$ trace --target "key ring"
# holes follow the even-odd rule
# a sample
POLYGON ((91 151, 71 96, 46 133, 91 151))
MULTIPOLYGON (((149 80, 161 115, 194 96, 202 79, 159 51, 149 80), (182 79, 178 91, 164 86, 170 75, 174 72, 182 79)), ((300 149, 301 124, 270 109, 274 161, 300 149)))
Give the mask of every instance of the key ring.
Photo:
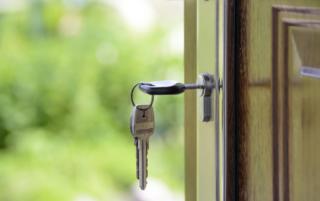
MULTIPOLYGON (((134 96, 133 98, 134 94, 134 91, 138 85, 139 87, 139 85, 143 83, 138 83, 134 85, 131 91, 131 102, 134 107, 136 106, 135 102, 134 101, 134 96)), ((153 104, 154 100, 154 95, 151 95, 151 101, 148 107, 144 109, 139 108, 139 110, 145 111, 151 108, 153 104)))

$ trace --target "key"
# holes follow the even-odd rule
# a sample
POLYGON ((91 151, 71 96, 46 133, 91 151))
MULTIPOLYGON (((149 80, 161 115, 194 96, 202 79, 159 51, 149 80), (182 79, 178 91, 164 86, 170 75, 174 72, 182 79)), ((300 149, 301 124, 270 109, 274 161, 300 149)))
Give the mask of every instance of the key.
POLYGON ((137 153, 136 158, 137 156, 137 178, 139 181, 139 186, 143 191, 146 187, 147 182, 146 179, 148 174, 147 167, 148 163, 147 156, 149 145, 149 137, 153 134, 154 130, 154 115, 153 108, 148 105, 138 105, 133 108, 131 115, 130 129, 133 136, 135 140, 136 149, 137 153))
POLYGON ((134 107, 132 111, 131 118, 130 128, 133 138, 134 136, 137 154, 136 156, 137 158, 137 179, 139 179, 139 185, 142 190, 144 190, 146 186, 147 182, 146 180, 148 172, 147 169, 148 162, 147 158, 147 154, 149 145, 149 137, 153 134, 154 128, 154 116, 153 109, 151 108, 147 108, 150 106, 146 105, 139 105, 135 107, 134 107))
POLYGON ((141 90, 145 93, 149 94, 150 95, 174 95, 182 93, 186 90, 191 89, 203 89, 204 87, 204 85, 198 84, 187 84, 179 83, 175 81, 165 80, 161 81, 147 82, 144 82, 140 83, 139 88, 141 90))

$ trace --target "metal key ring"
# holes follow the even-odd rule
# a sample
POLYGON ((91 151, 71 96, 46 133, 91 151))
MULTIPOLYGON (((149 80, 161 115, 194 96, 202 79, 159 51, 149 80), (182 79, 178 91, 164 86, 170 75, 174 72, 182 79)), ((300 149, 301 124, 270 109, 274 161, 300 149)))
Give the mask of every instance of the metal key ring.
MULTIPOLYGON (((134 91, 138 85, 139 87, 139 85, 143 83, 138 83, 134 85, 131 91, 131 102, 134 107, 136 106, 135 102, 134 101, 134 96, 133 98, 134 94, 134 91)), ((154 95, 151 95, 151 101, 148 107, 144 109, 140 109, 140 110, 145 111, 151 108, 153 104, 154 100, 154 95)))

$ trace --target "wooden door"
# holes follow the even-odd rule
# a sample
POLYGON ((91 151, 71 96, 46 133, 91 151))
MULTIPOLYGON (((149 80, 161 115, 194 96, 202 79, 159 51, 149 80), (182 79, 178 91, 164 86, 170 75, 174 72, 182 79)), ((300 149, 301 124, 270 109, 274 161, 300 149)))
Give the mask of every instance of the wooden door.
POLYGON ((228 200, 289 201, 313 201, 320 200, 320 0, 242 0, 233 2, 232 9, 233 22, 229 29, 233 36, 231 40, 235 43, 229 47, 229 52, 235 53, 228 66, 229 71, 228 82, 233 86, 228 93, 232 99, 230 99, 229 114, 233 116, 234 125, 228 128, 228 151, 227 158, 230 162, 228 166, 228 181, 227 196, 228 200))
MULTIPOLYGON (((212 119, 208 122, 202 122, 202 116, 203 110, 202 99, 196 91, 187 91, 185 94, 185 164, 186 201, 220 201, 224 200, 224 174, 225 170, 223 156, 223 143, 222 104, 223 92, 217 87, 213 90, 212 101, 212 109, 213 107, 212 119)), ((215 85, 219 87, 219 80, 222 81, 223 67, 224 63, 223 56, 223 42, 224 36, 223 23, 223 19, 224 0, 185 0, 185 82, 196 82, 198 74, 205 73, 212 74, 215 80, 215 85)))

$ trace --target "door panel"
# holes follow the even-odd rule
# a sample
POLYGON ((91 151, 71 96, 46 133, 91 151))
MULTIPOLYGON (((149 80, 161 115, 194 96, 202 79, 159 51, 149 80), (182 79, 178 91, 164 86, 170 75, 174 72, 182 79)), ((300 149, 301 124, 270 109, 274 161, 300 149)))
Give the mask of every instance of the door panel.
POLYGON ((301 71, 304 69, 319 69, 318 58, 313 56, 320 54, 313 45, 319 46, 319 28, 291 29, 291 39, 288 49, 288 94, 288 113, 284 115, 287 116, 288 126, 287 131, 288 150, 289 194, 290 200, 319 200, 320 178, 320 162, 319 158, 320 148, 318 145, 320 141, 320 122, 320 108, 319 110, 320 96, 319 90, 320 86, 320 79, 315 76, 312 72, 306 75, 301 71), (310 39, 313 43, 309 44, 310 39))
POLYGON ((237 171, 236 184, 236 192, 238 200, 318 200, 320 196, 320 175, 319 171, 320 165, 319 149, 320 137, 320 94, 319 64, 320 46, 319 40, 320 32, 320 0, 287 0, 259 1, 251 0, 238 2, 236 8, 236 33, 235 61, 235 103, 237 104, 235 113, 236 123, 236 133, 235 138, 238 144, 233 147, 237 153, 235 158, 237 171))

